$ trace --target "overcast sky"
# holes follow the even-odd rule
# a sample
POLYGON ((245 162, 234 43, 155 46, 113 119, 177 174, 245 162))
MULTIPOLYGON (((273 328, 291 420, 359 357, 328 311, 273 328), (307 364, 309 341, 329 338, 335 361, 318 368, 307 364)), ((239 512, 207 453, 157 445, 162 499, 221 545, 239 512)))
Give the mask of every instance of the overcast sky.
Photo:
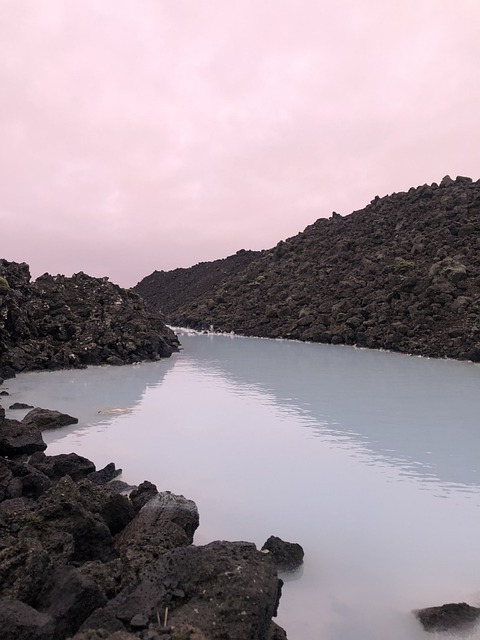
POLYGON ((30 263, 32 274, 84 272, 130 286, 155 269, 166 270, 226 256, 242 248, 268 248, 334 210, 344 215, 364 207, 373 197, 440 180, 446 174, 480 178, 480 0, 177 0, 0 0, 0 257, 30 263))

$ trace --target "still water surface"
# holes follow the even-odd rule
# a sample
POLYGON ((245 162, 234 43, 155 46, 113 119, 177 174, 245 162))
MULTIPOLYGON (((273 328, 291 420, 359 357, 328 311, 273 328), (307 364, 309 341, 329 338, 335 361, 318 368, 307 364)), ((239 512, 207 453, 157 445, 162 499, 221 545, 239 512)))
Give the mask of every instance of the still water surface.
MULTIPOLYGON (((181 332, 182 352, 160 363, 21 375, 9 384, 11 400, 66 411, 80 418, 79 425, 44 434, 50 454, 74 451, 102 466, 113 460, 124 470, 123 479, 132 484, 148 479, 160 488, 186 495, 197 502, 202 522, 194 540, 199 545, 214 539, 245 539, 261 545, 270 534, 301 543, 307 556, 302 570, 286 578, 278 620, 287 630, 290 640, 420 640, 435 637, 424 632, 409 611, 414 608, 461 600, 480 606, 480 367, 475 364, 433 360, 350 348, 181 332)), ((480 637, 474 630, 468 637, 480 637)))

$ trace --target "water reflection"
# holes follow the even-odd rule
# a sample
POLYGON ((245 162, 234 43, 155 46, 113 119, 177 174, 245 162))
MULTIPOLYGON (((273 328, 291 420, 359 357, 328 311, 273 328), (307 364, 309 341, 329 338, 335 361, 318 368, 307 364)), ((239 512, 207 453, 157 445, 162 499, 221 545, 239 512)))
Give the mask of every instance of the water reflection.
POLYGON ((6 382, 2 389, 8 388, 10 396, 2 398, 8 418, 22 419, 29 410, 8 410, 8 406, 17 401, 40 407, 53 409, 65 412, 78 418, 79 424, 57 430, 53 436, 51 432, 46 434, 46 440, 61 438, 73 432, 79 436, 86 435, 90 427, 107 427, 118 417, 134 413, 147 390, 161 385, 167 373, 174 365, 177 354, 173 354, 171 358, 152 363, 141 363, 136 365, 119 367, 109 366, 90 367, 86 369, 22 374, 15 379, 6 382))
POLYGON ((185 348, 186 359, 183 366, 192 366, 226 377, 235 389, 254 389, 284 409, 297 415, 300 425, 322 439, 333 442, 339 447, 355 448, 357 455, 365 460, 384 461, 400 467, 406 474, 421 477, 425 482, 440 481, 447 492, 452 488, 477 491, 480 484, 478 452, 480 448, 480 367, 471 363, 421 358, 368 350, 257 339, 248 339, 181 333, 181 341, 185 348))

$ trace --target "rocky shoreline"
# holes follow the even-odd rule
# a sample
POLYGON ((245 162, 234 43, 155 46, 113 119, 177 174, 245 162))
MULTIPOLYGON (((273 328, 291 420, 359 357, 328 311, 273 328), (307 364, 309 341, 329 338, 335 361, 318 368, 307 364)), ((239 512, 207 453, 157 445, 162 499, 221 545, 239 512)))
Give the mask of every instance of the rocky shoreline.
POLYGON ((90 460, 73 453, 47 456, 41 431, 78 422, 75 417, 35 407, 21 422, 0 416, 0 626, 3 640, 105 640, 221 640, 247 638, 254 640, 286 640, 286 633, 271 620, 277 613, 282 584, 276 570, 294 569, 303 562, 303 551, 299 545, 286 543, 274 536, 259 551, 253 543, 217 541, 203 546, 193 545, 194 533, 199 524, 199 515, 195 502, 166 491, 158 491, 156 486, 147 481, 133 488, 116 479, 120 471, 111 463, 98 471, 90 460))

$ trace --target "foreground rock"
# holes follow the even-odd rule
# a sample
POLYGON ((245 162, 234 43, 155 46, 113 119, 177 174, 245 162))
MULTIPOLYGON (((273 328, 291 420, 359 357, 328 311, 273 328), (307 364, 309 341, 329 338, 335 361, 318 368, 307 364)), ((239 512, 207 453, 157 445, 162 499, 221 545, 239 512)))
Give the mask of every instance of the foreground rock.
MULTIPOLYGON (((459 176, 455 181, 447 177, 439 184, 425 185, 381 198, 375 197, 368 206, 345 217, 334 214, 328 219, 321 218, 296 236, 281 242, 273 248, 247 257, 243 265, 222 274, 218 261, 168 273, 155 272, 135 286, 153 308, 163 308, 169 323, 200 329, 208 329, 274 338, 282 337, 307 341, 385 349, 428 356, 480 360, 480 335, 478 329, 480 310, 480 264, 478 257, 480 242, 480 183, 459 176), (198 289, 195 275, 199 270, 202 284, 198 289)), ((222 261, 229 265, 233 256, 222 261)))
POLYGON ((440 606, 421 609, 414 612, 414 613, 423 626, 425 630, 430 632, 456 630, 460 630, 472 627, 477 622, 480 615, 480 608, 473 607, 465 603, 451 603, 440 606))
POLYGON ((83 367, 92 364, 127 364, 144 360, 156 360, 169 356, 178 349, 178 341, 174 333, 168 329, 159 316, 148 312, 141 297, 132 291, 123 289, 109 282, 107 278, 93 278, 83 273, 78 273, 71 277, 43 275, 32 283, 28 266, 0 259, 0 276, 9 286, 0 286, 0 377, 5 380, 20 371, 83 367))
POLYGON ((169 551, 145 568, 134 587, 123 591, 103 609, 97 611, 84 623, 83 628, 104 628, 110 631, 123 630, 134 631, 138 617, 142 616, 144 628, 158 624, 157 611, 163 616, 168 606, 168 623, 174 627, 193 623, 211 640, 228 638, 259 640, 268 638, 272 616, 276 615, 280 592, 280 585, 273 566, 253 544, 241 542, 214 542, 202 547, 190 546, 169 551))
POLYGON ((76 640, 139 638, 143 640, 231 640, 285 640, 285 632, 271 622, 277 610, 281 586, 271 554, 262 553, 252 544, 244 542, 217 542, 201 547, 192 544, 199 517, 195 502, 168 492, 159 492, 153 483, 144 482, 132 492, 132 499, 117 492, 109 482, 119 474, 113 462, 99 470, 87 459, 74 453, 46 456, 39 420, 22 421, 0 419, 0 626, 2 640, 61 640, 75 636, 76 640))

